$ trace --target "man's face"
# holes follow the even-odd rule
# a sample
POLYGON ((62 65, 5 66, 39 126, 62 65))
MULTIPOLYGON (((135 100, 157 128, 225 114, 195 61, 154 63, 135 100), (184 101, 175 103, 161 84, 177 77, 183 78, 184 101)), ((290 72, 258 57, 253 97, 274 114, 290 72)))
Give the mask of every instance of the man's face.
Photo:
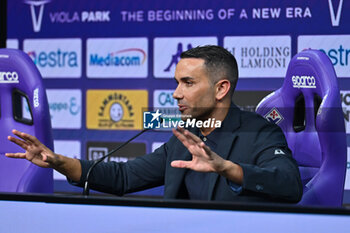
POLYGON ((178 85, 173 95, 174 98, 177 99, 180 112, 185 116, 182 118, 189 118, 185 115, 192 117, 191 118, 206 120, 210 115, 214 109, 216 103, 215 94, 215 88, 206 71, 203 59, 193 58, 185 58, 180 60, 176 67, 175 74, 175 78, 178 84, 178 85))

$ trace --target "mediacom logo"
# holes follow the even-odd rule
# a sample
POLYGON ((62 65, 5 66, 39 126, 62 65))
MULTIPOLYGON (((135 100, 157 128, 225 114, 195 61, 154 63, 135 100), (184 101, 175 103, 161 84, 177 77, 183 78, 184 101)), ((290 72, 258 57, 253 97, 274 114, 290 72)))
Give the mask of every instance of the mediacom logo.
POLYGON ((87 93, 86 109, 87 113, 87 118, 86 123, 88 129, 118 130, 137 130, 142 129, 142 109, 148 107, 148 92, 145 90, 88 90, 87 93))
POLYGON ((87 39, 87 58, 86 62, 87 68, 87 76, 90 78, 146 78, 148 75, 148 38, 96 38, 96 39, 87 39))
POLYGON ((43 78, 81 78, 81 50, 82 44, 81 39, 77 38, 73 38, 71 39, 28 39, 24 40, 23 48, 26 53, 30 56, 38 68, 43 78))
POLYGON ((298 52, 299 52, 305 49, 317 49, 323 51, 330 59, 336 71, 337 77, 350 77, 350 71, 349 73, 350 65, 350 35, 314 35, 310 36, 298 36, 298 52))
POLYGON ((129 48, 131 49, 126 49, 110 53, 106 56, 100 56, 97 54, 91 54, 90 57, 90 65, 92 66, 96 65, 97 66, 138 66, 143 65, 146 60, 146 53, 144 50, 135 48, 129 48), (128 54, 133 54, 131 53, 140 53, 140 55, 130 55, 128 54))

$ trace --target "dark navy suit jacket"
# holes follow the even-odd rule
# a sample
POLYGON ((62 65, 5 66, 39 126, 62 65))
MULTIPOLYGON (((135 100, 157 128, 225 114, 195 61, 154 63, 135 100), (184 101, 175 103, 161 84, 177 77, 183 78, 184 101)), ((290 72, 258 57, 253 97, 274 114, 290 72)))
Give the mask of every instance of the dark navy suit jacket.
MULTIPOLYGON (((214 130, 218 131, 217 145, 214 151, 223 158, 238 164, 243 168, 244 178, 242 186, 242 192, 238 193, 232 190, 227 179, 215 173, 210 174, 207 200, 234 201, 286 201, 295 202, 299 201, 302 195, 302 187, 298 167, 288 147, 283 133, 280 128, 254 113, 242 111, 233 104, 221 127, 214 130)), ((174 135, 170 140, 154 152, 124 163, 118 163, 114 162, 102 163, 95 167, 90 177, 90 187, 96 190, 121 195, 165 184, 164 199, 176 198, 187 199, 188 195, 184 183, 185 169, 174 168, 169 165, 174 160, 191 160, 192 156, 179 140, 174 135)), ((77 185, 81 184, 92 161, 81 161, 82 167, 82 179, 77 185)), ((191 129, 192 132, 198 135, 198 129, 191 129)))

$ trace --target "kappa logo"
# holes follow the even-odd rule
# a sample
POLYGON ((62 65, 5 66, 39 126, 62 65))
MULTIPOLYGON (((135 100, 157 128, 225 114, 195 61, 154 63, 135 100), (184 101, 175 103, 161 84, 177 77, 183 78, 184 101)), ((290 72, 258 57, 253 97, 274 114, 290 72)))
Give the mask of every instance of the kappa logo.
POLYGON ((328 0, 329 9, 330 13, 331 22, 333 27, 335 27, 339 26, 339 22, 340 22, 342 8, 343 4, 343 0, 340 0, 339 3, 336 15, 335 16, 333 4, 332 0, 328 0))
MULTIPOLYGON (((182 52, 184 52, 183 44, 182 43, 178 43, 177 47, 177 51, 173 54, 170 62, 166 68, 165 67, 164 72, 169 72, 172 66, 176 66, 180 58, 182 52)), ((193 48, 192 44, 188 43, 190 44, 187 44, 187 50, 191 49, 193 48)))
POLYGON ((270 110, 264 117, 268 120, 273 123, 278 124, 284 119, 282 115, 280 114, 276 108, 274 108, 270 110))
POLYGON ((34 32, 40 32, 41 28, 42 21, 44 10, 45 3, 46 4, 51 2, 51 0, 25 0, 24 3, 29 5, 30 7, 32 21, 33 27, 34 32), (36 8, 39 8, 38 16, 36 13, 36 8))
POLYGON ((275 155, 281 155, 281 154, 285 155, 285 153, 280 149, 276 149, 274 152, 275 155))

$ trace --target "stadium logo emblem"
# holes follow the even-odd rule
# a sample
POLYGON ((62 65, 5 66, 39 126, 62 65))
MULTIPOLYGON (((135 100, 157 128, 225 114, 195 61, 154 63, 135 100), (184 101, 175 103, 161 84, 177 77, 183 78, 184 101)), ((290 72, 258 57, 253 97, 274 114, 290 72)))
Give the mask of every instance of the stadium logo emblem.
POLYGON ((343 0, 340 0, 338 6, 336 14, 335 14, 332 0, 328 0, 328 2, 330 14, 332 26, 335 27, 339 26, 339 22, 340 22, 342 8, 343 4, 343 0))
POLYGON ((28 4, 30 7, 32 21, 33 27, 34 32, 40 32, 41 28, 41 26, 44 10, 44 5, 51 2, 51 0, 25 0, 24 3, 28 4), (39 11, 37 16, 36 14, 35 9, 35 7, 39 7, 39 11))

